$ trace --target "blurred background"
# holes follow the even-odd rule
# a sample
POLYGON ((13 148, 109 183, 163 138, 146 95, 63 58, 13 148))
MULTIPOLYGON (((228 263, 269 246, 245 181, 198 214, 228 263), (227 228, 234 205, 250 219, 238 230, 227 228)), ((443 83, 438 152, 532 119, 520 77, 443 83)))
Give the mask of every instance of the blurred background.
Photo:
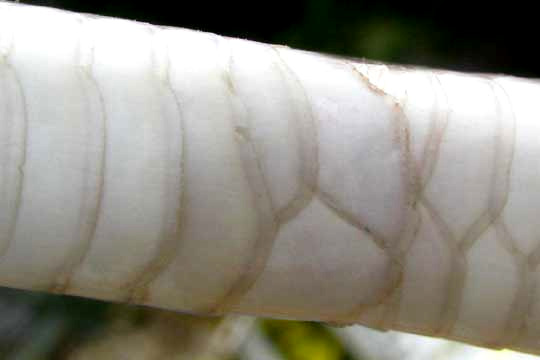
MULTIPOLYGON (((45 0, 21 2, 30 4, 52 6, 69 10, 128 18, 158 24, 184 27, 315 51, 388 62, 478 72, 504 73, 538 78, 540 69, 536 48, 536 12, 516 2, 499 5, 492 3, 476 10, 471 3, 435 2, 423 6, 405 2, 327 0, 215 1, 166 1, 45 0)), ((446 341, 391 332, 383 333, 361 327, 333 328, 315 323, 255 319, 248 317, 200 318, 137 306, 112 304, 91 300, 34 293, 0 288, 0 359, 32 360, 38 359, 112 359, 281 360, 327 360, 530 359, 534 357, 505 351, 489 351, 446 341)))

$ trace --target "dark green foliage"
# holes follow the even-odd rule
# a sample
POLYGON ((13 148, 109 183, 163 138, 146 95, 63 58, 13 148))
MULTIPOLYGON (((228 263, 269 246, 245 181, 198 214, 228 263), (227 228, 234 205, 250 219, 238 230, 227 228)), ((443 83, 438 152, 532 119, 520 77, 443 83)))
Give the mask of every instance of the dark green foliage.
POLYGON ((103 326, 107 311, 112 306, 104 302, 73 297, 48 295, 4 288, 0 288, 0 359, 17 359, 21 360, 43 358, 51 356, 62 349, 66 349, 86 339, 103 326))
POLYGON ((236 37, 283 44, 305 49, 378 60, 480 72, 508 73, 517 75, 540 76, 540 71, 536 55, 537 13, 532 7, 508 2, 479 4, 475 7, 473 2, 462 4, 457 1, 448 2, 374 1, 347 0, 191 1, 160 1, 54 0, 25 0, 21 2, 52 6, 78 11, 123 17, 154 23, 198 29, 236 37))

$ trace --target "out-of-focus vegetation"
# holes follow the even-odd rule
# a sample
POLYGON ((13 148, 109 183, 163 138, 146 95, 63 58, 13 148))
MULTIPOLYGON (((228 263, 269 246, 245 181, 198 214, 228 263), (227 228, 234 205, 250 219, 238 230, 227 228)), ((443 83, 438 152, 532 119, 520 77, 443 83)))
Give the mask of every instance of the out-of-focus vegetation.
POLYGON ((233 357, 252 324, 254 319, 243 317, 218 318, 214 317, 198 317, 140 306, 120 304, 112 304, 100 301, 71 297, 67 297, 0 288, 0 359, 19 360, 58 359, 83 360, 108 359, 149 360, 225 360, 233 357))
POLYGON ((276 347, 285 359, 294 360, 354 360, 334 334, 332 334, 323 324, 308 322, 300 322, 277 320, 267 320, 262 323, 263 331, 276 347))
MULTIPOLYGON (((316 51, 407 64, 414 64, 470 71, 503 72, 517 75, 538 76, 540 72, 535 48, 536 26, 536 12, 513 3, 491 4, 477 10, 457 2, 434 2, 422 5, 404 1, 398 3, 381 1, 315 0, 225 1, 152 1, 146 2, 95 0, 23 0, 24 3, 53 6, 70 10, 123 17, 160 24, 185 27, 316 51)), ((255 324, 250 330, 265 339, 255 341, 256 354, 244 352, 239 348, 241 338, 250 326, 246 318, 239 321, 197 318, 136 306, 110 304, 98 301, 4 289, 0 289, 0 359, 34 360, 59 359, 151 359, 310 360, 360 360, 362 351, 351 352, 342 335, 319 324, 268 320, 255 324), (273 349, 263 351, 266 344, 273 349)))
POLYGON ((87 340, 106 323, 111 306, 102 302, 71 297, 62 297, 16 290, 0 288, 0 359, 54 359, 59 358, 72 347, 87 340))

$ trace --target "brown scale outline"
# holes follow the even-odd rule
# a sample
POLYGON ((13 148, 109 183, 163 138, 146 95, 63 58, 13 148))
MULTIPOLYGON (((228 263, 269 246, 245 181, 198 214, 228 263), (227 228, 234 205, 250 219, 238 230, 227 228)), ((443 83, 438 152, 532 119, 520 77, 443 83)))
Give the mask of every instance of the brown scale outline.
MULTIPOLYGON (((16 70, 9 61, 9 57, 13 50, 13 39, 10 39, 5 49, 1 49, 5 53, 0 53, 0 66, 4 66, 8 72, 10 71, 18 92, 22 106, 22 113, 21 145, 23 148, 18 159, 15 160, 18 174, 18 180, 15 185, 15 191, 13 211, 7 227, 7 231, 0 233, 0 237, 3 238, 0 244, 0 257, 4 257, 8 251, 14 239, 21 206, 23 199, 23 191, 25 179, 25 172, 24 170, 26 162, 28 148, 27 144, 28 138, 28 117, 26 109, 27 105, 25 93, 19 77, 16 70)), ((4 31, 0 34, 4 37, 4 31)))
MULTIPOLYGON (((54 293, 67 293, 71 285, 72 278, 78 267, 84 262, 93 242, 97 228, 102 207, 102 203, 104 194, 106 163, 107 143, 107 116, 105 108, 103 95, 93 74, 94 46, 90 44, 89 53, 90 55, 88 59, 82 59, 83 37, 80 35, 78 51, 76 57, 75 68, 80 77, 81 84, 88 84, 83 88, 90 89, 96 94, 100 104, 102 135, 102 142, 98 171, 99 171, 98 180, 96 186, 97 190, 96 195, 88 198, 94 198, 93 204, 85 211, 81 209, 83 216, 88 218, 86 225, 83 219, 79 225, 81 231, 81 235, 73 248, 69 251, 65 258, 64 263, 60 265, 47 290, 54 293)), ((86 23, 92 20, 82 16, 78 20, 82 34, 86 23)), ((82 204, 84 208, 87 199, 83 196, 82 204)))

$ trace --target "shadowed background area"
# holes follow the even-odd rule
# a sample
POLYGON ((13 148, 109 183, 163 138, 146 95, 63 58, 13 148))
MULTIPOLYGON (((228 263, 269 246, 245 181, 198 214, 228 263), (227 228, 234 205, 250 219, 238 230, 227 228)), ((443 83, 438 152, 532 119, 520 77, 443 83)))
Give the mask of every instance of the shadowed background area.
MULTIPOLYGON (((535 47, 535 11, 509 3, 478 10, 453 2, 434 2, 427 6, 413 5, 407 2, 396 4, 382 1, 300 0, 258 2, 220 1, 161 1, 141 2, 127 1, 43 0, 21 2, 30 4, 51 6, 74 11, 121 17, 158 24, 190 28, 236 37, 291 46, 297 48, 395 63, 410 64, 467 71, 504 73, 538 78, 540 72, 535 47)), ((399 337, 395 334, 381 338, 368 330, 350 330, 332 329, 320 324, 279 321, 258 321, 248 318, 205 319, 129 305, 115 305, 97 301, 27 292, 0 288, 0 359, 203 359, 288 360, 430 359, 503 358, 500 353, 482 352, 447 342, 436 343, 399 337), (379 352, 369 348, 369 343, 389 351, 379 352), (412 352, 413 348, 423 349, 424 353, 412 352)))
POLYGON ((536 55, 537 12, 519 3, 491 3, 476 10, 471 2, 430 2, 426 4, 416 4, 412 2, 333 0, 212 1, 129 1, 37 0, 21 2, 58 7, 70 10, 122 17, 159 24, 191 28, 220 34, 266 42, 283 44, 299 48, 377 60, 481 72, 500 72, 538 77, 540 72, 536 55))

